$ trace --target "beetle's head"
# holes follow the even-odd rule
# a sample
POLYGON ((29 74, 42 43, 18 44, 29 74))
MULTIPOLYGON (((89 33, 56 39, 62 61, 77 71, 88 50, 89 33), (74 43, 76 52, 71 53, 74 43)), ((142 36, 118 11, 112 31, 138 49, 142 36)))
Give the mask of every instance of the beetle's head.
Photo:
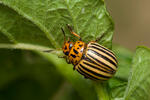
POLYGON ((62 48, 63 52, 67 57, 71 49, 74 44, 73 42, 69 41, 65 41, 63 47, 62 48))

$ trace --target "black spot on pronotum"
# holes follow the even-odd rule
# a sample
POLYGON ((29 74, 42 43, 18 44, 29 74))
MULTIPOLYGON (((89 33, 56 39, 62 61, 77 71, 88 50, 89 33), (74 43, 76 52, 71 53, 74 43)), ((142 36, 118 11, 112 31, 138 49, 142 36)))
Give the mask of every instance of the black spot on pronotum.
POLYGON ((64 52, 65 55, 68 55, 70 53, 68 52, 64 52))
POLYGON ((84 45, 79 45, 81 47, 84 45))
POLYGON ((77 49, 79 49, 78 47, 77 49))
POLYGON ((72 54, 70 55, 74 58, 76 58, 76 56, 72 54))
POLYGON ((78 51, 74 49, 73 50, 77 55, 78 53, 78 51))

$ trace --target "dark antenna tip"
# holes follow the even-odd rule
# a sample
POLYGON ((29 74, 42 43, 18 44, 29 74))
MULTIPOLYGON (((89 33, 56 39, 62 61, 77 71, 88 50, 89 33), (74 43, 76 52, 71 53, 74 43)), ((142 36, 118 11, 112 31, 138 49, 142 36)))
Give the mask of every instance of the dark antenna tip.
POLYGON ((65 33, 62 27, 61 28, 62 32, 64 36, 64 43, 66 41, 65 38, 65 33))
POLYGON ((70 31, 72 31, 72 27, 68 24, 66 24, 66 25, 70 31))

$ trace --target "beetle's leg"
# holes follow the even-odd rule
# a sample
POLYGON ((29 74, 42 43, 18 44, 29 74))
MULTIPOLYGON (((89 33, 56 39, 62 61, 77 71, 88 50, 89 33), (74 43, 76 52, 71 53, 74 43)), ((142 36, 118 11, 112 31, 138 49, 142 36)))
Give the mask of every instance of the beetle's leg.
POLYGON ((88 77, 86 76, 83 77, 86 79, 88 79, 88 77))
POLYGON ((73 66, 73 70, 75 70, 75 66, 73 66))
POLYGON ((68 64, 72 64, 71 63, 66 57, 66 61, 68 64))
POLYGON ((102 39, 107 33, 106 32, 104 33, 99 37, 94 41, 96 42, 102 39))
POLYGON ((82 40, 80 36, 74 32, 71 26, 67 24, 67 26, 71 33, 75 36, 79 38, 79 40, 82 40))
POLYGON ((58 56, 58 58, 66 58, 66 56, 58 56))
POLYGON ((67 56, 58 56, 58 58, 63 58, 67 60, 65 61, 69 64, 71 64, 69 60, 68 61, 67 56))
POLYGON ((74 65, 73 70, 77 69, 76 68, 76 65, 74 65))

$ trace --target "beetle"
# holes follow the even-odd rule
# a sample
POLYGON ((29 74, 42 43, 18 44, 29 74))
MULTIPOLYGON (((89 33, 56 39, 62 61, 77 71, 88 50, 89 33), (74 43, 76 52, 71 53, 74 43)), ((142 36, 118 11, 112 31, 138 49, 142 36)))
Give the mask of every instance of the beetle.
POLYGON ((117 69, 117 65, 118 63, 115 55, 112 51, 107 48, 103 46, 96 42, 99 41, 105 34, 105 33, 100 37, 95 40, 96 41, 91 41, 88 43, 83 42, 80 36, 73 31, 71 27, 72 26, 67 25, 68 28, 73 35, 79 38, 80 39, 75 42, 70 41, 70 39, 68 40, 65 39, 65 33, 62 27, 61 29, 64 36, 64 43, 62 48, 63 52, 66 55, 62 58, 65 58, 68 64, 72 64, 74 66, 73 69, 76 70, 82 75, 86 78, 93 80, 107 80, 112 77, 115 73, 117 69))

